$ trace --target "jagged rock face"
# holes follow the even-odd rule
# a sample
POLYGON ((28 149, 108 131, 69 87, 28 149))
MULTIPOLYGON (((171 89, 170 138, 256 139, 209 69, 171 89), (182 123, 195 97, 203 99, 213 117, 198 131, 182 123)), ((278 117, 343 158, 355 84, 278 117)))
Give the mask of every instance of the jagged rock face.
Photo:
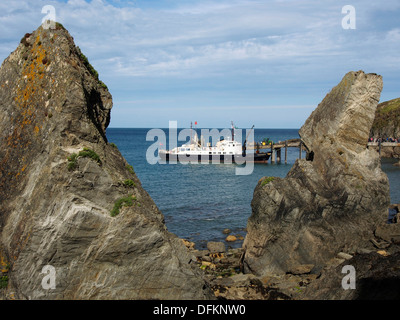
POLYGON ((383 85, 381 76, 373 74, 366 74, 362 72, 349 72, 335 88, 330 92, 306 121, 299 132, 302 140, 310 151, 314 151, 317 156, 323 156, 323 152, 318 152, 318 149, 332 150, 330 145, 334 144, 338 147, 345 148, 357 154, 365 150, 371 127, 374 121, 376 107, 379 101, 380 95, 383 85))
POLYGON ((369 134, 382 87, 382 80, 380 76, 359 71, 347 73, 342 80, 325 98, 304 124, 299 133, 308 151, 308 159, 298 159, 285 178, 266 179, 260 179, 253 196, 252 205, 252 214, 248 221, 248 232, 244 244, 243 267, 245 271, 261 275, 271 272, 278 273, 284 272, 298 265, 307 264, 321 265, 341 251, 350 252, 361 246, 370 239, 377 224, 386 222, 389 200, 389 186, 387 176, 381 171, 378 153, 366 148, 369 134))
POLYGON ((7 265, 9 279, 5 297, 23 299, 202 299, 213 297, 198 272, 190 266, 191 258, 180 239, 166 230, 163 216, 117 149, 106 142, 106 128, 110 120, 112 97, 93 69, 75 45, 71 36, 62 26, 58 25, 56 30, 45 30, 41 27, 24 37, 16 50, 4 61, 0 70, 0 220, 0 252, 2 264, 7 265), (46 264, 55 268, 55 289, 41 285, 45 275, 41 273, 46 264), (84 147, 93 150, 99 159, 83 156, 67 159, 74 153, 78 154, 84 147), (122 203, 118 216, 110 216, 114 206, 122 198, 129 199, 122 203))
POLYGON ((400 259, 400 252, 397 252, 387 257, 384 257, 377 253, 360 254, 344 262, 338 266, 330 268, 322 273, 321 277, 308 286, 303 294, 302 299, 307 300, 398 300, 400 297, 400 270, 397 263, 400 259), (351 281, 343 277, 350 275, 348 271, 342 271, 346 265, 354 266, 355 279, 353 288, 343 289, 343 280, 345 286, 351 281))

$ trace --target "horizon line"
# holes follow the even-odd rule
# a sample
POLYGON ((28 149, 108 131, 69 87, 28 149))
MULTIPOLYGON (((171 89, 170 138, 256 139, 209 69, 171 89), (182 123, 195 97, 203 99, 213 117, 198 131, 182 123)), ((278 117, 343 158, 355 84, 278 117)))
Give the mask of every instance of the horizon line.
MULTIPOLYGON (((154 127, 107 127, 106 130, 109 129, 155 129, 154 127)), ((283 130, 300 130, 300 128, 287 128, 283 127, 275 128, 277 127, 264 128, 254 127, 254 129, 264 129, 283 130)), ((208 127, 193 127, 192 129, 212 129, 214 128, 208 127)), ((189 127, 180 127, 176 129, 190 129, 189 127)), ((170 129, 167 127, 159 127, 157 129, 170 129)), ((250 127, 246 128, 245 127, 241 128, 234 128, 237 129, 251 129, 250 127)), ((215 128, 218 129, 225 129, 229 127, 218 127, 220 128, 215 128)))

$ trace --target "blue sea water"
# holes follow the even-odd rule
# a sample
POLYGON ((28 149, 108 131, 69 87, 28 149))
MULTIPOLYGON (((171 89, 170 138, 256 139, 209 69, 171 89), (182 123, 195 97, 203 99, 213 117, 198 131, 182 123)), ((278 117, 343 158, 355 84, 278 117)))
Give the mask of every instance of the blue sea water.
MULTIPOLYGON (((183 238, 195 242, 198 249, 205 248, 208 241, 223 241, 227 236, 221 232, 226 228, 231 229, 233 235, 245 236, 247 221, 251 214, 251 203, 254 189, 259 179, 265 176, 285 177, 299 155, 299 148, 288 148, 287 165, 285 163, 282 149, 282 163, 255 164, 254 169, 250 175, 236 175, 237 164, 149 164, 146 159, 146 152, 155 142, 146 140, 146 136, 150 129, 136 128, 107 128, 107 137, 109 141, 115 143, 124 157, 133 167, 144 188, 148 192, 164 215, 168 230, 183 238)), ((254 129, 254 141, 260 141, 264 138, 269 138, 275 142, 298 138, 298 129, 254 129)), ((388 174, 390 182, 392 203, 400 203, 400 168, 393 166, 394 161, 390 159, 383 159, 381 168, 388 174)), ((227 245, 234 247, 241 246, 242 241, 236 241, 227 245)), ((168 139, 168 129, 164 130, 168 139)), ((302 157, 306 156, 303 151, 302 157)))

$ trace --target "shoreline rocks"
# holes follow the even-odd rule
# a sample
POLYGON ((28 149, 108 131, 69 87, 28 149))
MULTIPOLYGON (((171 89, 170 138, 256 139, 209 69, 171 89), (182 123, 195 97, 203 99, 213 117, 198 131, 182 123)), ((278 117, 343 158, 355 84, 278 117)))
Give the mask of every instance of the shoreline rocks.
POLYGON ((227 249, 223 252, 212 253, 208 250, 197 250, 192 246, 188 246, 189 253, 193 255, 193 262, 204 274, 205 279, 217 299, 222 300, 279 300, 354 299, 360 297, 377 297, 387 299, 397 299, 399 295, 397 284, 400 278, 394 278, 392 284, 382 287, 384 283, 389 280, 391 275, 399 276, 397 264, 400 252, 400 223, 378 226, 369 242, 351 252, 339 251, 323 264, 316 265, 312 264, 301 264, 295 265, 284 273, 275 273, 271 272, 260 275, 248 273, 243 273, 242 261, 244 253, 243 248, 227 249), (356 290, 344 290, 341 281, 346 274, 342 273, 342 268, 347 265, 355 266, 357 280, 361 287, 356 290), (386 249, 382 250, 373 243, 386 242, 386 249), (385 270, 387 270, 389 279, 385 279, 385 270), (363 265, 371 265, 370 270, 363 265), (366 292, 366 287, 370 289, 370 293, 366 292), (376 280, 377 287, 373 286, 376 280))

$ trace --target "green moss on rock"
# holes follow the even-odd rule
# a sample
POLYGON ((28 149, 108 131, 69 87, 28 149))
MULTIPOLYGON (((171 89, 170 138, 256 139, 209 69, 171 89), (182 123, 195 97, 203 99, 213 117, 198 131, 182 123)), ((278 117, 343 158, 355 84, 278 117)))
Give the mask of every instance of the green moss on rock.
POLYGON ((129 196, 118 199, 115 203, 113 208, 111 211, 110 215, 113 217, 117 216, 120 212, 120 210, 123 206, 128 207, 129 207, 133 206, 134 202, 135 200, 136 202, 136 197, 132 196, 129 196))
POLYGON ((86 157, 90 158, 95 161, 100 165, 101 165, 101 161, 100 158, 97 153, 96 153, 92 150, 88 148, 82 148, 84 149, 77 154, 75 153, 68 157, 68 170, 71 171, 75 169, 77 165, 77 159, 80 157, 84 158, 86 157))

